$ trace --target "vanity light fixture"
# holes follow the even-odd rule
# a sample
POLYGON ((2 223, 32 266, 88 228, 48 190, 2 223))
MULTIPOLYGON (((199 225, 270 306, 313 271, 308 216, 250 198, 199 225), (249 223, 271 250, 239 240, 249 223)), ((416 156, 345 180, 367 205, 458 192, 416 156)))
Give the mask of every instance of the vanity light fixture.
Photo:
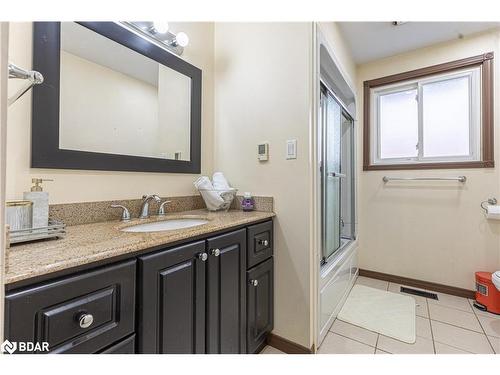
POLYGON ((184 48, 189 44, 189 38, 187 34, 183 32, 179 32, 175 34, 169 30, 169 26, 168 22, 162 21, 156 21, 152 22, 148 21, 122 21, 120 24, 143 37, 168 50, 178 55, 182 55, 184 48))
POLYGON ((179 32, 173 39, 169 41, 169 44, 174 47, 181 46, 181 47, 185 47, 187 46, 189 42, 189 38, 187 34, 183 32, 179 32))
POLYGON ((160 22, 157 21, 153 22, 153 30, 157 32, 158 33, 164 34, 168 32, 169 28, 168 22, 160 22))

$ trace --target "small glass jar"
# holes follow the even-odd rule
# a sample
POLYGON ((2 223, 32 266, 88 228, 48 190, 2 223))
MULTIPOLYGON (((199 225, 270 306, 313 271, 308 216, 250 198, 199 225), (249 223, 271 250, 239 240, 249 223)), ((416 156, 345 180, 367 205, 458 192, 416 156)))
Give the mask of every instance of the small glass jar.
POLYGON ((255 201, 254 199, 249 192, 245 192, 244 195, 243 199, 241 203, 241 207, 243 211, 253 211, 255 208, 255 201))

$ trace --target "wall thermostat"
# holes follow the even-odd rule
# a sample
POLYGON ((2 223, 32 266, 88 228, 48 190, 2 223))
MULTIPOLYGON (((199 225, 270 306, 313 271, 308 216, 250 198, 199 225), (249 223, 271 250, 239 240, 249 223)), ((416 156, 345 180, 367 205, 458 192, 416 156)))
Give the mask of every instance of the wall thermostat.
POLYGON ((258 145, 258 160, 261 161, 267 161, 269 158, 269 147, 268 143, 263 143, 258 145))

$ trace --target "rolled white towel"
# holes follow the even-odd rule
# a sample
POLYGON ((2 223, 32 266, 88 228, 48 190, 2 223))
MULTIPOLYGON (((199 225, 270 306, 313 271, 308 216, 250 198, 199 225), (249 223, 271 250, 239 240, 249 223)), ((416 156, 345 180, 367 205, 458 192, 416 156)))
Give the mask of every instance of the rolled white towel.
POLYGON ((224 200, 217 191, 213 191, 214 188, 209 178, 205 176, 200 176, 196 181, 195 179, 194 185, 200 192, 206 204, 208 209, 214 210, 218 209, 224 204, 224 200))
POLYGON ((214 172, 213 177, 212 175, 213 186, 216 190, 227 191, 231 189, 231 188, 227 180, 222 172, 214 172))
POLYGON ((213 189, 213 186, 210 180, 207 176, 201 176, 195 180, 194 183, 193 183, 197 190, 198 189, 213 189))

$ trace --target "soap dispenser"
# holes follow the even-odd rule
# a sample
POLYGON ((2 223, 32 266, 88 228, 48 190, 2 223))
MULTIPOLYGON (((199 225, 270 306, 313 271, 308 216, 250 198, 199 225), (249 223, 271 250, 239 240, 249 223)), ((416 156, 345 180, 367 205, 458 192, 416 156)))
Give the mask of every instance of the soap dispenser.
POLYGON ((28 200, 33 202, 32 211, 32 228, 48 227, 49 211, 49 196, 48 192, 44 192, 41 185, 43 181, 54 181, 50 179, 32 178, 33 185, 30 192, 24 192, 24 199, 28 200))

